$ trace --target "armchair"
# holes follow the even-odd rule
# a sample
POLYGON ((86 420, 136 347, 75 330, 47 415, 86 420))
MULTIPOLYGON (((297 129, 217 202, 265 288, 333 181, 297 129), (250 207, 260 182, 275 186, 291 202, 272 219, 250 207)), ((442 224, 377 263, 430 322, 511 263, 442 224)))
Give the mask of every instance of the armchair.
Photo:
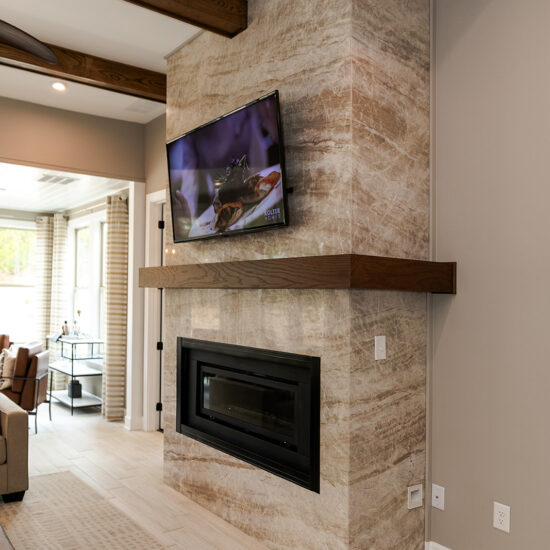
POLYGON ((42 344, 37 344, 19 348, 16 359, 16 364, 11 388, 0 391, 0 393, 5 395, 29 414, 35 416, 35 434, 37 431, 37 418, 38 406, 47 401, 47 384, 49 351, 42 351, 42 344))
POLYGON ((5 502, 22 500, 25 492, 28 488, 28 415, 24 410, 10 400, 7 396, 0 394, 0 494, 5 502))
POLYGON ((10 344, 10 341, 9 336, 4 334, 0 334, 0 352, 2 349, 9 348, 10 344))

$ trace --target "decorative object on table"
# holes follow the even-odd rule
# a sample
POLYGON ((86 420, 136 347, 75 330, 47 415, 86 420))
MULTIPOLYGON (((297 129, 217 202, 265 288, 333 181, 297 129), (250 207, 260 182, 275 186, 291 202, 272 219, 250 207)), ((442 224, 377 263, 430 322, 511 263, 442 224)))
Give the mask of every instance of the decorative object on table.
POLYGON ((82 397, 82 386, 80 382, 76 379, 72 378, 70 381, 67 388, 68 396, 73 399, 82 397))
POLYGON ((63 325, 62 326, 62 335, 67 336, 69 335, 69 328, 67 320, 65 320, 63 325))

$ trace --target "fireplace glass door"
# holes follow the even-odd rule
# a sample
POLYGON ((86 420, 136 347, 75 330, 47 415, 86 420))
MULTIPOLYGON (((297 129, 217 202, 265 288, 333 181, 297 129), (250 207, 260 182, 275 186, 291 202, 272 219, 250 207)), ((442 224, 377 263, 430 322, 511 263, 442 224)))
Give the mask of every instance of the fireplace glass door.
POLYGON ((296 448, 296 399, 297 385, 238 373, 201 364, 202 414, 233 426, 256 434, 257 436, 291 448, 296 448))

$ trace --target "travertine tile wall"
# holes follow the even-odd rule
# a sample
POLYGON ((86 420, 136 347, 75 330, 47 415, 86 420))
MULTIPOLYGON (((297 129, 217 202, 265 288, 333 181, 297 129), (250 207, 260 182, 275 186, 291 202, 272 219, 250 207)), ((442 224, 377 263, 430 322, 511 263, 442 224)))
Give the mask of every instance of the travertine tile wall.
POLYGON ((195 242, 176 247, 176 254, 168 258, 174 264, 272 257, 343 253, 351 251, 351 90, 351 3, 347 0, 318 0, 310 1, 274 0, 265 1, 251 0, 249 4, 249 29, 231 40, 209 33, 202 34, 168 58, 167 138, 171 139, 275 89, 280 90, 285 143, 288 184, 294 188, 290 203, 290 227, 277 231, 239 236, 230 242, 215 240, 195 242))
POLYGON ((203 290, 183 291, 171 290, 166 292, 166 340, 167 344, 165 378, 165 478, 166 482, 272 548, 277 550, 304 549, 348 550, 349 546, 350 442, 349 416, 351 357, 349 349, 350 331, 350 297, 348 291, 294 290, 247 291, 203 290), (321 356, 321 483, 320 494, 312 492, 175 432, 176 370, 176 351, 173 342, 176 335, 269 349, 321 356))
POLYGON ((424 548, 424 508, 407 510, 407 487, 424 482, 425 460, 426 309, 426 295, 419 293, 356 290, 351 292, 350 346, 351 350, 350 395, 350 501, 349 505, 350 537, 350 548, 365 550, 393 549, 406 550, 424 548), (382 334, 387 336, 387 361, 374 361, 373 337, 382 334))
POLYGON ((352 201, 353 215, 352 250, 356 253, 427 259, 429 250, 429 161, 430 55, 429 41, 430 13, 428 0, 353 0, 352 35, 352 127, 353 181, 352 201))
MULTIPOLYGON (((301 291, 171 290, 166 292, 164 384, 165 394, 165 481, 276 550, 423 549, 423 509, 407 511, 406 486, 424 481, 426 298, 423 294, 360 291, 301 291), (182 336, 321 356, 321 494, 315 494, 174 432, 176 336, 182 336), (373 361, 373 337, 379 333, 387 336, 388 360, 373 361)), ((168 58, 167 138, 172 138, 276 88, 281 94, 289 183, 296 191, 290 198, 290 228, 224 239, 175 245, 168 264, 356 252, 426 259, 428 252, 429 204, 428 170, 429 112, 429 4, 423 0, 320 0, 301 2, 290 0, 249 0, 249 29, 230 41, 209 33, 202 34, 168 58)))

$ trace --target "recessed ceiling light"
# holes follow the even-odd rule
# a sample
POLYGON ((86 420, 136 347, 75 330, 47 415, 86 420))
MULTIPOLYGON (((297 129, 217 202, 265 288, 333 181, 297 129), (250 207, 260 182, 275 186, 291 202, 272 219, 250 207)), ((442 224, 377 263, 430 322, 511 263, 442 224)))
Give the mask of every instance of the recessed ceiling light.
POLYGON ((66 86, 64 83, 60 82, 55 82, 51 85, 54 90, 62 92, 66 90, 66 86))

